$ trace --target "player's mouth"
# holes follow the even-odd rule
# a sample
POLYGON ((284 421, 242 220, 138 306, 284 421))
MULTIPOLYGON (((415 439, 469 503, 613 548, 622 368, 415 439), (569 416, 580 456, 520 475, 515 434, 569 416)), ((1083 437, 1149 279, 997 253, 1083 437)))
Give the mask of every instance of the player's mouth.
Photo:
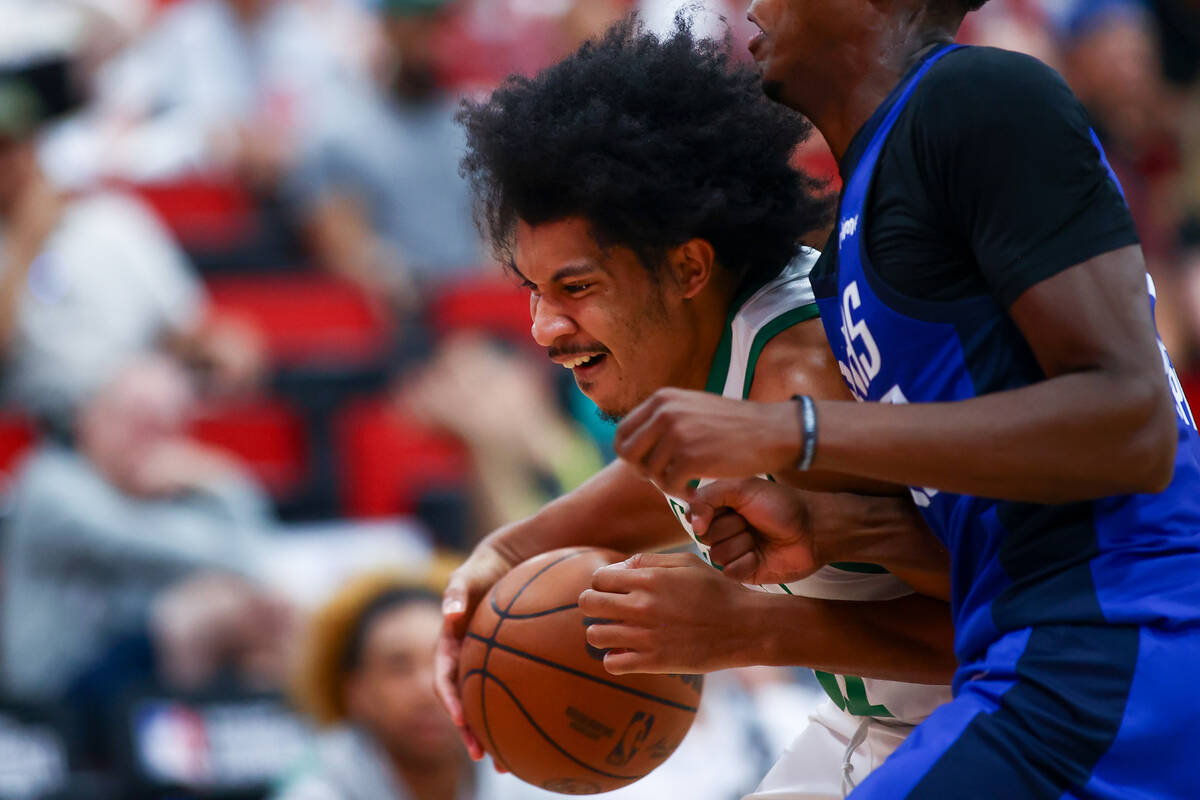
POLYGON ((578 355, 560 362, 561 366, 572 371, 577 379, 589 378, 602 367, 608 357, 606 353, 578 355))
POLYGON ((758 33, 752 38, 748 44, 748 50, 756 61, 761 61, 760 53, 766 41, 766 34, 761 25, 752 13, 747 15, 747 19, 758 29, 758 33))

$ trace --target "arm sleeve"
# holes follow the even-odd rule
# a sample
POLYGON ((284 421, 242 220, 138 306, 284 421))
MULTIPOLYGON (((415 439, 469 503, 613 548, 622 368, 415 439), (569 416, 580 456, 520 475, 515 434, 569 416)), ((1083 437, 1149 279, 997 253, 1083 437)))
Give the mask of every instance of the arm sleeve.
POLYGON ((1007 308, 1028 288, 1074 265, 1139 241, 1122 192, 1095 143, 1087 113, 1059 75, 1036 59, 1004 51, 983 49, 971 53, 961 68, 936 72, 922 100, 924 161, 930 165, 932 183, 941 190, 935 202, 969 248, 994 296, 1007 308))

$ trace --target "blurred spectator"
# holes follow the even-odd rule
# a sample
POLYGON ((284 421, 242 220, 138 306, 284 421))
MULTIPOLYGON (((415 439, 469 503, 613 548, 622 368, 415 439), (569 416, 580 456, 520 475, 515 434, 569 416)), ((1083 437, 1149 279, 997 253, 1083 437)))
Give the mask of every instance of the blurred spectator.
POLYGON ((298 701, 325 730, 307 764, 302 765, 277 795, 277 800, 439 800, 485 797, 475 793, 474 770, 452 724, 438 703, 432 691, 434 645, 442 622, 437 594, 386 576, 368 576, 350 583, 314 617, 296 681, 298 701))
POLYGON ((256 692, 279 691, 284 687, 295 640, 296 612, 290 605, 258 584, 232 573, 201 569, 154 594, 144 618, 130 621, 72 680, 65 697, 73 713, 76 728, 82 733, 82 749, 90 764, 109 765, 119 758, 121 729, 128 723, 121 718, 132 696, 156 693, 172 696, 195 696, 198 692, 227 694, 230 698, 256 692))
POLYGON ((1035 57, 1061 71, 1062 66, 1054 30, 1049 24, 1050 17, 1047 5, 1056 1, 1040 2, 1036 0, 991 0, 982 8, 966 17, 957 39, 964 44, 989 46, 1022 52, 1035 57))
POLYGON ((271 188, 290 167, 307 126, 328 111, 333 98, 365 79, 373 54, 370 29, 361 25, 361 12, 338 0, 179 0, 165 7, 144 37, 97 72, 93 82, 95 104, 61 131, 48 146, 47 159, 55 163, 54 177, 69 186, 86 186, 106 177, 140 182, 169 180, 195 172, 231 172, 263 188, 271 188))
POLYGON ((263 367, 261 348, 252 331, 238 322, 213 318, 206 313, 203 290, 179 250, 157 221, 136 199, 110 191, 71 197, 52 187, 36 158, 34 138, 44 121, 47 101, 68 93, 65 68, 52 80, 25 65, 0 73, 0 97, 28 97, 28 103, 11 102, 0 113, 0 348, 6 356, 5 382, 10 396, 23 407, 60 428, 69 428, 76 407, 112 377, 128 359, 160 347, 207 371, 217 388, 237 391, 255 383, 263 367))
POLYGON ((454 120, 458 102, 440 86, 437 67, 436 34, 445 23, 450 0, 385 0, 381 7, 392 65, 373 92, 343 98, 344 104, 323 120, 292 184, 293 198, 306 225, 316 259, 325 267, 352 280, 384 304, 402 312, 416 307, 422 290, 477 268, 484 256, 473 222, 470 192, 457 170, 464 147, 464 134, 454 120))
POLYGON ((507 351, 479 336, 463 335, 444 342, 430 364, 414 373, 399 391, 401 407, 416 418, 456 434, 468 447, 474 470, 477 532, 486 532, 534 512, 553 497, 580 484, 604 465, 598 450, 587 435, 577 427, 557 402, 544 367, 522 351, 507 351))
POLYGON ((186 377, 168 360, 156 359, 130 365, 84 409, 78 429, 78 453, 50 443, 35 451, 18 474, 13 491, 13 511, 4 545, 5 580, 0 610, 4 688, 12 694, 35 701, 58 698, 76 674, 103 655, 117 639, 145 626, 153 599, 165 588, 202 568, 242 573, 253 567, 256 541, 272 526, 265 499, 231 461, 186 439, 183 432, 191 397, 186 377))
POLYGON ((1100 2, 1071 2, 1057 19, 1062 49, 1063 74, 1087 109, 1111 163, 1120 180, 1136 224, 1149 269, 1157 285, 1159 331, 1168 348, 1183 364, 1187 361, 1189 346, 1188 322, 1180 288, 1176 245, 1177 233, 1183 220, 1181 199, 1183 152, 1182 106, 1165 81, 1159 39, 1148 6, 1136 0, 1104 0, 1100 2))

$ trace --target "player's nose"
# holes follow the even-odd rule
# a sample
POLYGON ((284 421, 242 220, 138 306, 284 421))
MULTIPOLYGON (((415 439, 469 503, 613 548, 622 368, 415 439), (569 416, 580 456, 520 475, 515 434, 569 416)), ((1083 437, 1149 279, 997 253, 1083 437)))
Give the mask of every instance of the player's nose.
POLYGON ((536 344, 548 348, 561 338, 576 333, 578 329, 573 319, 562 313, 544 300, 534 303, 531 310, 532 314, 532 323, 531 332, 536 344))

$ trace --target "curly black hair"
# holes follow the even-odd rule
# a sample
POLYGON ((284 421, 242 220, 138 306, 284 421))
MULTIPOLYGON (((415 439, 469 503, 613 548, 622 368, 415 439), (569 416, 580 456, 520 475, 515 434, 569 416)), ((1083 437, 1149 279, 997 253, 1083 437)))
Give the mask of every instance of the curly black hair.
POLYGON ((733 272, 741 284, 771 279, 793 258, 800 237, 825 225, 832 205, 821 183, 792 168, 788 159, 812 128, 806 120, 764 98, 758 73, 733 61, 729 42, 697 38, 681 13, 671 34, 661 39, 646 31, 635 14, 616 24, 605 35, 532 78, 511 76, 485 102, 465 102, 457 117, 467 132, 467 151, 461 169, 475 191, 477 223, 502 263, 511 264, 514 233, 518 219, 533 226, 577 216, 587 220, 599 245, 631 248, 654 275, 668 249, 697 237, 711 242, 720 264, 733 272))

